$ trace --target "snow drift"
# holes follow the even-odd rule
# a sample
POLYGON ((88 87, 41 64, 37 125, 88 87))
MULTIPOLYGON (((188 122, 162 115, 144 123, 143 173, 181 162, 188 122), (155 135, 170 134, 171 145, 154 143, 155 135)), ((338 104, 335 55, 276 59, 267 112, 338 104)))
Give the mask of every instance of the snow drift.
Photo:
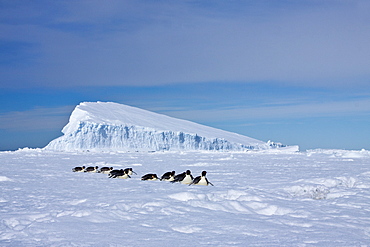
POLYGON ((202 125, 192 122, 175 118, 141 109, 129 106, 111 102, 84 102, 79 104, 71 114, 68 124, 63 128, 62 132, 64 135, 50 142, 44 149, 66 151, 82 150, 137 151, 180 150, 230 150, 234 151, 276 149, 289 149, 294 151, 298 151, 298 146, 288 147, 278 143, 268 142, 267 143, 245 136, 202 125))

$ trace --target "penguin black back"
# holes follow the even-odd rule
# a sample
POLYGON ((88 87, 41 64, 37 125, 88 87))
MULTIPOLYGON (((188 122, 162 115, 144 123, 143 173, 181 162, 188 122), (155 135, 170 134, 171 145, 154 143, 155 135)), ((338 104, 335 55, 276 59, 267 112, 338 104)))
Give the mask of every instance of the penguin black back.
POLYGON ((172 181, 174 180, 175 172, 176 171, 170 171, 172 172, 167 172, 163 174, 160 180, 162 181, 163 180, 168 181, 172 181))
POLYGON ((83 167, 76 167, 71 170, 74 172, 84 172, 85 168, 85 166, 81 166, 83 167))
POLYGON ((113 167, 104 167, 100 168, 99 172, 102 173, 108 174, 109 172, 113 170, 113 167))
POLYGON ((175 176, 173 181, 171 181, 172 183, 179 182, 185 184, 190 184, 193 180, 193 175, 192 177, 191 172, 192 171, 188 170, 187 171, 182 173, 175 176))
POLYGON ((122 169, 118 170, 112 170, 109 174, 109 178, 122 178, 126 179, 127 178, 132 178, 126 173, 128 172, 122 169))
POLYGON ((94 166, 96 167, 87 167, 85 170, 85 172, 97 172, 98 168, 98 166, 94 166))
POLYGON ((179 174, 178 174, 175 176, 173 181, 170 181, 173 183, 182 181, 186 175, 186 172, 184 172, 179 174))
POLYGON ((157 180, 158 178, 156 174, 147 174, 143 176, 142 175, 141 180, 157 180))

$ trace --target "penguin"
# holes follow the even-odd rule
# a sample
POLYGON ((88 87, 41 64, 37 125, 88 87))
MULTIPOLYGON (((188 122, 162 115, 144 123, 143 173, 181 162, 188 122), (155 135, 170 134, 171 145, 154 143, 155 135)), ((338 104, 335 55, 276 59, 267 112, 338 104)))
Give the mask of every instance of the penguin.
POLYGON ((122 169, 118 170, 114 170, 110 171, 109 176, 109 178, 121 178, 123 179, 132 178, 122 169))
POLYGON ((176 171, 171 171, 173 172, 167 172, 163 174, 160 180, 163 181, 172 181, 174 180, 175 172, 176 171))
POLYGON ((171 181, 172 183, 177 182, 179 182, 183 184, 188 184, 192 183, 193 179, 193 175, 192 177, 191 172, 192 171, 188 170, 187 171, 182 173, 175 176, 173 181, 171 181))
POLYGON ((71 170, 74 172, 84 172, 85 170, 85 166, 81 166, 83 167, 76 167, 71 170))
POLYGON ((133 173, 137 175, 137 173, 132 170, 134 169, 130 168, 127 168, 123 170, 129 175, 132 175, 133 173))
POLYGON ((215 186, 211 183, 210 183, 206 177, 206 173, 207 173, 206 171, 202 171, 201 176, 196 177, 189 185, 189 186, 192 185, 203 185, 208 186, 209 184, 213 186, 215 186))
POLYGON ((147 174, 143 176, 142 175, 141 180, 148 180, 153 181, 158 179, 157 175, 155 174, 147 174))
POLYGON ((110 178, 116 175, 117 174, 118 174, 124 171, 122 170, 124 169, 117 170, 119 169, 114 169, 116 170, 112 170, 108 173, 108 177, 110 178))
POLYGON ((94 173, 98 171, 98 166, 94 166, 96 167, 87 167, 85 170, 85 172, 94 172, 94 173))
POLYGON ((99 173, 108 174, 113 170, 113 167, 102 167, 101 169, 100 167, 99 173))

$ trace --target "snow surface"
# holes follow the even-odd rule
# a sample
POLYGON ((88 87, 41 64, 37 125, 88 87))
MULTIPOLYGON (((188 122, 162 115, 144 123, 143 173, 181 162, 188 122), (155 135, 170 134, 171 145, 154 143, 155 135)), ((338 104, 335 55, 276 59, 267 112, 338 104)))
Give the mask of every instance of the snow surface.
POLYGON ((0 246, 214 246, 370 246, 370 152, 365 150, 359 151, 331 150, 313 150, 305 152, 281 153, 268 151, 230 152, 100 152, 57 152, 40 149, 24 149, 14 152, 0 152, 1 169, 0 178, 0 246), (160 181, 141 181, 140 177, 147 173, 156 173, 159 177, 165 172, 174 170, 178 173, 191 169, 194 176, 199 176, 202 170, 206 170, 208 179, 216 186, 191 186, 160 181), (72 167, 83 166, 112 166, 117 169, 132 167, 137 174, 130 179, 109 179, 106 174, 94 173, 72 173, 72 167))
POLYGON ((281 148, 298 150, 298 146, 286 147, 280 144, 271 142, 266 143, 249 137, 183 120, 129 106, 111 102, 83 102, 75 108, 70 117, 69 123, 64 127, 62 131, 64 135, 50 142, 45 148, 51 150, 67 151, 80 150, 106 150, 125 151, 130 150, 134 151, 141 150, 151 151, 166 150, 241 150, 260 149, 281 148))

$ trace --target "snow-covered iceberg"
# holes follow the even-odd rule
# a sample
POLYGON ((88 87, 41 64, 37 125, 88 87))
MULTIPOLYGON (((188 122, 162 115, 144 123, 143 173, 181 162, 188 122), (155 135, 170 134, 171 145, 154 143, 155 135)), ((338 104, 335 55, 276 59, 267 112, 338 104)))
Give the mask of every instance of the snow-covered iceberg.
POLYGON ((268 142, 266 143, 249 137, 187 121, 129 106, 111 102, 84 102, 75 107, 70 117, 69 122, 61 131, 64 135, 50 142, 45 148, 49 150, 69 151, 82 150, 113 151, 149 151, 172 150, 209 150, 234 151, 255 150, 278 149, 286 149, 298 151, 298 146, 288 147, 278 143, 268 142))

